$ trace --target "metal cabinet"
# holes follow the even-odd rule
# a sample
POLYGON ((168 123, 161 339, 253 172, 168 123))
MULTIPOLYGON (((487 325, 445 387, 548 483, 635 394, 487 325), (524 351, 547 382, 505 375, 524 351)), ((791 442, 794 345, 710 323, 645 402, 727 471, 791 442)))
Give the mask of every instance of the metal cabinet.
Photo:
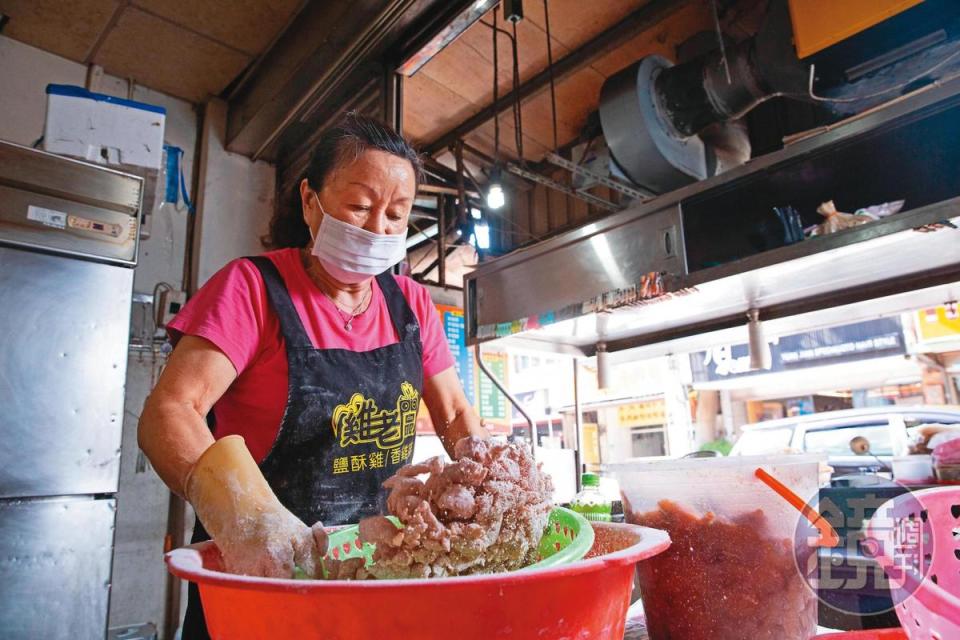
POLYGON ((130 313, 143 187, 142 178, 0 141, 0 438, 5 444, 0 450, 0 636, 13 639, 106 637, 118 481, 130 313))

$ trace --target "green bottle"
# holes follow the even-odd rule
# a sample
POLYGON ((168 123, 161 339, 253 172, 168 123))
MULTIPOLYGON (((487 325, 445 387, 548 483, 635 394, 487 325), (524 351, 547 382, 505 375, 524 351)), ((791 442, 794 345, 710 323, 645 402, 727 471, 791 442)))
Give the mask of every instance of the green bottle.
POLYGON ((590 521, 611 522, 611 502, 602 495, 599 490, 599 475, 591 473, 584 473, 581 477, 582 490, 575 496, 571 504, 571 509, 590 521))

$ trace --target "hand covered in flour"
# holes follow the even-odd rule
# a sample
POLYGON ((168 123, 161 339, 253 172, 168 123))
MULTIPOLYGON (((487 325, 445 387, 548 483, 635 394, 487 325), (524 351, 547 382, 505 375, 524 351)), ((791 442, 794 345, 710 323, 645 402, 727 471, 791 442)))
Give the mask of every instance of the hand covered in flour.
POLYGON ((217 441, 204 452, 190 471, 184 484, 186 496, 223 556, 226 570, 233 573, 257 576, 293 578, 295 566, 312 579, 319 574, 322 559, 327 547, 327 535, 319 522, 310 528, 283 506, 269 486, 240 436, 227 436, 217 441))

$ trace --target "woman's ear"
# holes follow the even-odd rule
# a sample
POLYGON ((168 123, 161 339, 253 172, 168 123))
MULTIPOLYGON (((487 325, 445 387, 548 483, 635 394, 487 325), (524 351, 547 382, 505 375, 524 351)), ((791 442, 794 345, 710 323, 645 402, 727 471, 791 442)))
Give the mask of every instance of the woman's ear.
POLYGON ((315 200, 314 191, 309 184, 308 179, 304 178, 299 185, 299 190, 303 220, 312 231, 315 227, 315 223, 319 223, 319 217, 320 213, 315 200))

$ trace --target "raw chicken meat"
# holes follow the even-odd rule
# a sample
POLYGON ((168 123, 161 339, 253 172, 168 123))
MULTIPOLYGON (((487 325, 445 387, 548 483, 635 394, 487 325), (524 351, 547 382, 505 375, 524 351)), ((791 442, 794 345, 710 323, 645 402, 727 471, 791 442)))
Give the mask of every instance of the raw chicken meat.
MULTIPOLYGON (((400 530, 384 516, 368 518, 360 522, 360 539, 377 546, 372 567, 357 571, 357 578, 369 573, 378 578, 420 578, 497 572, 517 569, 536 561, 538 545, 552 509, 551 497, 553 489, 550 477, 542 472, 526 447, 469 437, 460 440, 455 447, 456 461, 446 465, 439 456, 402 468, 383 485, 390 490, 386 508, 405 525, 400 530)), ((345 578, 342 566, 337 575, 345 578)))

